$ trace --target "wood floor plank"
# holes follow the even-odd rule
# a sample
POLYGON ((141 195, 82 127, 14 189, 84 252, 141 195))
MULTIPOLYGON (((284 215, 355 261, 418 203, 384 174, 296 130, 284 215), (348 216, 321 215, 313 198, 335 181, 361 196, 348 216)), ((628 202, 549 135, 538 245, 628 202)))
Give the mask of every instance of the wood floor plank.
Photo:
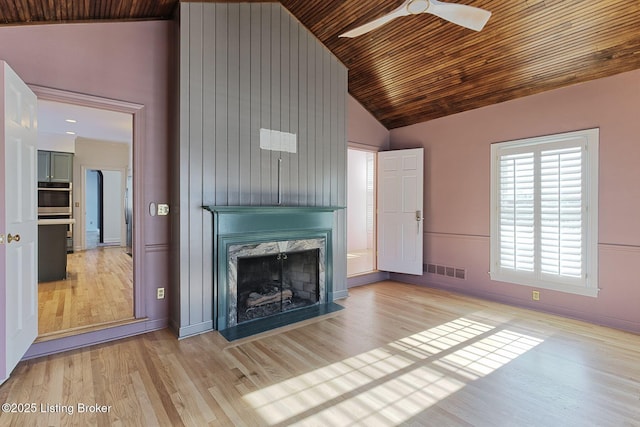
POLYGON ((67 279, 53 282, 42 282, 38 284, 39 326, 39 336, 44 338, 48 335, 111 322, 133 319, 133 263, 125 248, 114 246, 102 246, 90 250, 80 251, 67 255, 67 279))
POLYGON ((346 309, 327 316, 230 343, 215 331, 178 341, 169 330, 165 330, 20 363, 9 380, 0 387, 0 403, 23 402, 67 405, 76 408, 76 413, 0 413, 0 426, 50 425, 54 426, 117 425, 202 426, 256 426, 329 425, 333 426, 416 425, 477 426, 516 425, 545 426, 636 426, 640 417, 640 336, 573 320, 422 287, 388 281, 350 289, 350 297, 340 302, 346 309), (78 403, 111 406, 106 413, 78 413, 78 403))

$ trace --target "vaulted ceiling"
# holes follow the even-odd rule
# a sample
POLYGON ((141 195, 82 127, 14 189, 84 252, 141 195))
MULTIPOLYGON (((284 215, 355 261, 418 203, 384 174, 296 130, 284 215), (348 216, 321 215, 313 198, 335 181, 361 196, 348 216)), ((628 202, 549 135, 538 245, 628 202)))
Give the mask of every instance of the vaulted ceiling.
MULTIPOLYGON (((573 0, 450 0, 456 3, 471 5, 493 12, 483 31, 478 32, 461 27, 429 14, 402 17, 357 38, 338 38, 340 34, 388 13, 402 4, 404 0, 281 0, 282 4, 321 40, 349 69, 349 92, 389 129, 429 120, 573 84, 640 68, 640 0, 595 1, 573 0)), ((146 19, 168 19, 173 16, 178 0, 0 0, 0 24, 146 19)))

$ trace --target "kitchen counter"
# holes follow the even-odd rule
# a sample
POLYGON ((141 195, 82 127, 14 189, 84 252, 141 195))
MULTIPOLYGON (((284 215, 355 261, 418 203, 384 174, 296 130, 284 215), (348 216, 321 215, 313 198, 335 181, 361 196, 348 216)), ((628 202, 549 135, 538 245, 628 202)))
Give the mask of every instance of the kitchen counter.
POLYGON ((76 220, 71 218, 59 218, 57 219, 38 219, 38 225, 71 225, 75 224, 76 220))

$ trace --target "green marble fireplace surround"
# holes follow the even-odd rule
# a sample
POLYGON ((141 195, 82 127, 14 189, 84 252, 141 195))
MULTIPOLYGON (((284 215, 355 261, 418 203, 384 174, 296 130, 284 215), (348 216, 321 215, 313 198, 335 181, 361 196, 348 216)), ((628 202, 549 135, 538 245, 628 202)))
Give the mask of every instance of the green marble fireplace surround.
POLYGON ((237 302, 237 260, 239 256, 259 256, 313 249, 319 249, 319 301, 317 307, 292 310, 296 311, 321 314, 333 310, 325 308, 334 306, 333 277, 333 243, 335 224, 335 211, 342 207, 259 206, 205 206, 213 215, 213 288, 215 329, 222 331, 233 330, 231 335, 236 336, 236 329, 241 328, 240 336, 265 330, 309 317, 299 313, 284 313, 250 321, 251 325, 238 325, 236 316, 237 302))

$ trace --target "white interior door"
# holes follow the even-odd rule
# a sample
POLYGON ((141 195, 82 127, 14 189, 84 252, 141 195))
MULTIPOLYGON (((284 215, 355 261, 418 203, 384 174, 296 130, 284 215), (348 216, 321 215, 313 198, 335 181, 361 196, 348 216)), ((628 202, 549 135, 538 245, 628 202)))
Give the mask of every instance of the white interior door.
POLYGON ((423 167, 423 148, 418 149, 398 150, 378 153, 378 269, 384 271, 421 275, 423 270, 423 167))
POLYGON ((36 116, 37 108, 37 97, 4 61, 0 61, 0 68, 3 80, 1 101, 4 105, 4 117, 0 150, 4 155, 4 176, 0 177, 0 195, 3 205, 0 209, 0 263, 2 267, 0 275, 0 305, 6 325, 1 331, 0 354, 0 383, 5 381, 37 336, 38 324, 37 279, 37 124, 36 116))

